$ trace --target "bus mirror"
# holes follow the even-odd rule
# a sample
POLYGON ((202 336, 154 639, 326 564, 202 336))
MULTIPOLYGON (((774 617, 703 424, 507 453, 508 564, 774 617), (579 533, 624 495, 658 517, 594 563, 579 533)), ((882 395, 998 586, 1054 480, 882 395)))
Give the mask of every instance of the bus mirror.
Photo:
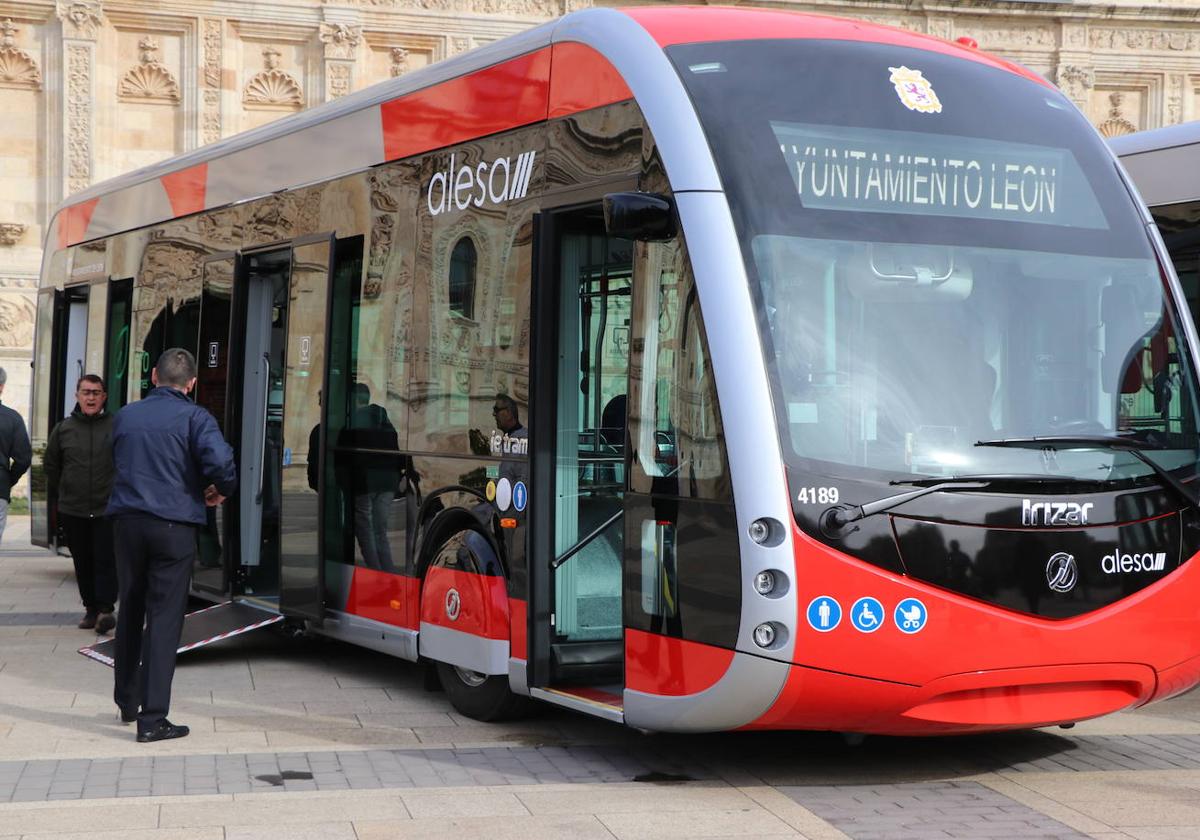
POLYGON ((672 239, 677 233, 671 201, 662 195, 642 192, 621 192, 604 195, 603 208, 606 230, 609 236, 641 241, 655 241, 672 239))

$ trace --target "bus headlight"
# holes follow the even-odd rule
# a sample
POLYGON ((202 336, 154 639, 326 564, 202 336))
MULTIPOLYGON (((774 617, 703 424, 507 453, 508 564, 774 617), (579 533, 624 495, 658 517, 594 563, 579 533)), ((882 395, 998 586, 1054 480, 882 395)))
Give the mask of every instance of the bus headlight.
POLYGON ((754 585, 757 592, 761 595, 766 596, 773 592, 776 586, 776 578, 774 572, 769 570, 765 570, 758 573, 755 578, 754 585))
POLYGON ((753 632, 753 637, 756 644, 763 648, 768 648, 773 645, 777 637, 776 627, 771 623, 767 622, 758 625, 753 632))
POLYGON ((750 524, 748 531, 750 538, 757 544, 763 544, 770 538, 770 527, 766 520, 762 519, 757 519, 750 524))

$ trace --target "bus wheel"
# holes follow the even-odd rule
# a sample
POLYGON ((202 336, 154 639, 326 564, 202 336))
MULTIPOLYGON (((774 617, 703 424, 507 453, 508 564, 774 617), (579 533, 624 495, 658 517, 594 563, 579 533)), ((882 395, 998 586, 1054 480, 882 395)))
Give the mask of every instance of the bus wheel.
POLYGON ((488 722, 510 719, 520 716, 527 708, 529 701, 511 692, 507 675, 487 675, 471 670, 439 662, 437 667, 440 680, 453 707, 460 713, 473 719, 488 722))

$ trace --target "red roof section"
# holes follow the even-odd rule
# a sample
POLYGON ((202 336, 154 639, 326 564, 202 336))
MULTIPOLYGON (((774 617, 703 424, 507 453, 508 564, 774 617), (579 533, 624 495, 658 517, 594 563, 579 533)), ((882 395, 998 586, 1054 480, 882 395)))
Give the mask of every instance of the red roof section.
POLYGON ((1052 88, 1051 84, 1041 76, 1021 66, 978 50, 930 36, 883 25, 841 18, 783 11, 722 7, 671 7, 630 8, 622 10, 640 24, 663 47, 686 43, 762 39, 817 39, 867 42, 920 49, 966 59, 1011 72, 1052 88))

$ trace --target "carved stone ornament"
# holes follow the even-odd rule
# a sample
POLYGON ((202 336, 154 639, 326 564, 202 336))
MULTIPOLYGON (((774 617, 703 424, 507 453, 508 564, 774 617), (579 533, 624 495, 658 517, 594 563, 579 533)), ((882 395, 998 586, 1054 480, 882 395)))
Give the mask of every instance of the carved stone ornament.
POLYGON ((344 62, 329 62, 326 67, 327 81, 327 99, 341 98, 351 92, 352 77, 351 64, 344 62))
POLYGON ((36 306, 26 295, 7 294, 0 296, 0 347, 9 348, 24 348, 32 346, 34 325, 36 317, 36 306))
POLYGON ((168 68, 156 59, 156 54, 160 47, 152 38, 147 37, 139 41, 140 64, 127 72, 121 80, 118 90, 119 95, 123 98, 171 102, 178 102, 180 98, 180 88, 175 78, 168 68))
POLYGON ((272 107, 296 108, 303 105, 303 95, 301 87, 297 80, 288 73, 278 68, 280 51, 269 45, 263 49, 265 69, 254 76, 244 89, 243 100, 245 104, 272 107))
POLYGON ((362 27, 356 25, 320 23, 319 39, 325 46, 325 58, 350 59, 355 58, 355 52, 362 40, 362 27))
POLYGON ((1094 84, 1094 77, 1091 69, 1072 65, 1063 65, 1058 68, 1056 76, 1058 87, 1074 102, 1082 106, 1086 101, 1088 92, 1094 84))
POLYGON ((67 114, 67 192, 78 192, 89 186, 92 178, 92 92, 91 81, 93 44, 73 43, 66 46, 67 114))
POLYGON ((393 78, 403 75, 409 68, 409 53, 407 49, 397 47, 390 49, 391 65, 390 73, 393 78))
POLYGON ((101 0, 57 0, 57 15, 62 22, 66 37, 76 39, 95 40, 103 23, 102 4, 101 0))
POLYGON ((41 71, 33 57, 27 52, 17 47, 15 37, 19 30, 10 19, 6 19, 0 27, 3 34, 0 38, 0 87, 40 89, 41 85, 41 71))
POLYGON ((1135 125, 1122 115, 1123 92, 1113 91, 1109 96, 1110 107, 1109 112, 1109 118, 1098 126, 1099 132, 1105 137, 1114 137, 1134 133, 1137 129, 1135 125))
POLYGON ((16 223, 0 223, 0 245, 7 246, 15 245, 24 233, 27 228, 26 224, 16 223))

